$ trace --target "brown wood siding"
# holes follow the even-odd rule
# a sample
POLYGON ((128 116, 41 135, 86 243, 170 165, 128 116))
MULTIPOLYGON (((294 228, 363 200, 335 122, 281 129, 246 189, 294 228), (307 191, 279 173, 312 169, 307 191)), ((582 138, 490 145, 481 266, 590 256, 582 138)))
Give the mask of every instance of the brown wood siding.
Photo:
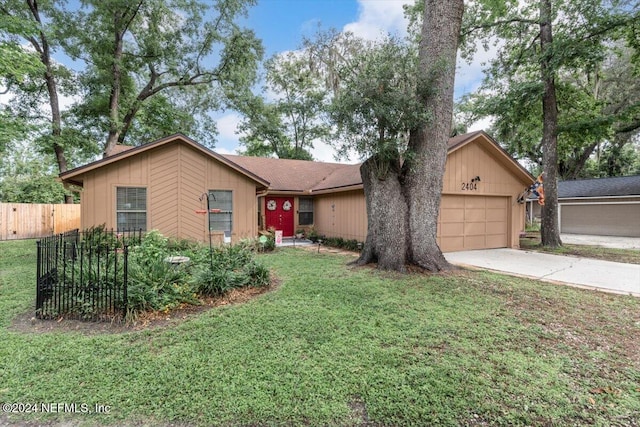
POLYGON ((314 202, 314 226, 318 233, 330 237, 341 237, 345 239, 354 239, 362 242, 366 239, 367 225, 366 206, 363 191, 360 190, 338 193, 316 196, 314 202))
POLYGON ((179 225, 182 219, 179 215, 179 190, 182 166, 180 156, 180 147, 176 144, 163 146, 155 150, 149 160, 149 181, 147 195, 147 215, 148 229, 157 229, 164 235, 168 237, 182 237, 179 233, 179 225))
POLYGON ((81 227, 81 206, 77 204, 35 204, 13 203, 0 203, 0 240, 9 240, 35 238, 44 237, 60 233, 81 227))
MULTIPOLYGON (((122 186, 147 188, 147 230, 157 229, 165 235, 180 238, 208 241, 206 214, 196 214, 196 210, 206 208, 206 201, 202 202, 198 198, 209 190, 229 190, 233 192, 233 224, 232 241, 257 236, 257 224, 256 215, 257 207, 255 182, 186 144, 174 143, 159 147, 88 172, 84 177, 84 188, 82 194, 82 228, 103 224, 110 228, 116 228, 115 203, 116 188, 122 186)), ((223 233, 214 232, 214 242, 223 242, 223 233)))
POLYGON ((570 204, 562 203, 560 206, 560 224, 562 233, 614 236, 640 237, 640 202, 625 201, 625 203, 612 203, 613 199, 605 202, 570 204))

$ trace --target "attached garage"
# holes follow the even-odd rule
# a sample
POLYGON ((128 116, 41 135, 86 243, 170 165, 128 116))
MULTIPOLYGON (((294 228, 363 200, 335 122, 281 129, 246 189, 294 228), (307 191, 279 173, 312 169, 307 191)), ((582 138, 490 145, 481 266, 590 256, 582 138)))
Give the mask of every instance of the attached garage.
POLYGON ((476 196, 462 196, 446 195, 442 197, 439 221, 439 242, 442 252, 491 248, 509 247, 508 197, 476 196))
MULTIPOLYGON (((450 139, 443 184, 443 189, 437 234, 438 242, 443 252, 503 247, 518 248, 520 233, 524 231, 524 204, 517 203, 517 198, 535 179, 484 132, 474 132, 450 139)), ((338 180, 327 179, 313 190, 316 216, 314 225, 319 232, 330 237, 340 237, 365 241, 367 229, 365 201, 358 174, 352 174, 349 180, 342 178, 338 180), (358 187, 354 187, 354 178, 358 183, 358 187)))

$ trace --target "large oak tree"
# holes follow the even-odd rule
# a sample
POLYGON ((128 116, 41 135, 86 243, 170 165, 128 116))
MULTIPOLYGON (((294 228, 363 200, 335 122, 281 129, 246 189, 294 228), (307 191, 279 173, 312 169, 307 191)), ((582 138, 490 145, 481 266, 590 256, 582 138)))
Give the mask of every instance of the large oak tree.
POLYGON ((346 148, 355 150, 366 158, 360 169, 367 209, 368 229, 363 251, 357 262, 361 264, 376 262, 380 269, 404 271, 407 265, 413 265, 432 271, 442 271, 450 268, 437 243, 436 234, 448 142, 451 131, 456 57, 464 6, 462 0, 443 2, 432 0, 425 0, 417 58, 411 48, 391 39, 385 43, 358 47, 361 52, 357 55, 343 45, 320 43, 324 48, 325 64, 342 63, 342 67, 327 67, 338 72, 327 73, 329 82, 335 89, 333 116, 347 142, 352 141, 346 148))

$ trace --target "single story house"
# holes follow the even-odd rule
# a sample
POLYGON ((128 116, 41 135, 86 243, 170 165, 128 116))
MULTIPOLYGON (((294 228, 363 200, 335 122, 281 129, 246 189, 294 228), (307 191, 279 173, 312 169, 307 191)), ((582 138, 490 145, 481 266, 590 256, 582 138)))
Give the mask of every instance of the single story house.
MULTIPOLYGON (((183 135, 178 134, 128 149, 122 147, 113 155, 61 174, 61 181, 81 187, 82 228, 105 224, 107 228, 124 229, 130 228, 157 229, 169 236, 206 241, 211 230, 218 242, 227 234, 233 241, 257 236, 260 229, 274 228, 283 231, 284 236, 291 236, 299 229, 314 227, 319 234, 362 241, 366 239, 367 222, 365 200, 358 165, 342 164, 218 154, 183 135), (207 194, 210 194, 210 231, 205 216, 207 194)), ((520 234, 524 229, 524 204, 517 204, 517 198, 535 179, 485 133, 479 131, 450 138, 438 230, 439 243, 443 251, 505 247, 518 247, 520 234)))
MULTIPOLYGON (((640 237, 640 175, 629 176, 559 181, 558 186, 559 221, 561 233, 636 237, 640 237)), ((532 215, 537 216, 541 214, 536 202, 531 202, 536 203, 529 208, 532 215)))

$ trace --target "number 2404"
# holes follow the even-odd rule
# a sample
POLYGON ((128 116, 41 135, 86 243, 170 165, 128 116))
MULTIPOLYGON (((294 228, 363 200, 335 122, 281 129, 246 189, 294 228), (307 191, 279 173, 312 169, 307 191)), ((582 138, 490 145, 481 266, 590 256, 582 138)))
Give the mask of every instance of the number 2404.
POLYGON ((468 182, 464 183, 465 182, 461 183, 461 190, 469 191, 470 190, 476 190, 478 189, 478 185, 477 182, 468 182))

